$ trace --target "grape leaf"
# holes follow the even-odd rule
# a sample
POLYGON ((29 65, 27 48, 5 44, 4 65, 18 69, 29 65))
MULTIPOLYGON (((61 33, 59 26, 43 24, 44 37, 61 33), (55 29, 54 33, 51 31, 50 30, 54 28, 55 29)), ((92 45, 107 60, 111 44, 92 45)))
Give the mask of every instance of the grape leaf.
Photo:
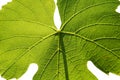
POLYGON ((34 80, 97 80, 95 76, 87 69, 87 61, 91 60, 97 67, 106 73, 113 72, 111 73, 120 74, 120 43, 119 45, 120 39, 120 27, 119 29, 120 23, 120 14, 115 12, 115 10, 120 3, 118 0, 89 0, 91 1, 85 0, 58 0, 58 6, 62 23, 61 29, 57 30, 54 24, 53 19, 55 5, 53 0, 13 0, 12 2, 5 6, 3 8, 0 12, 0 73, 4 78, 9 79, 14 78, 18 78, 24 74, 28 67, 30 63, 37 63, 39 68, 33 79, 34 80))

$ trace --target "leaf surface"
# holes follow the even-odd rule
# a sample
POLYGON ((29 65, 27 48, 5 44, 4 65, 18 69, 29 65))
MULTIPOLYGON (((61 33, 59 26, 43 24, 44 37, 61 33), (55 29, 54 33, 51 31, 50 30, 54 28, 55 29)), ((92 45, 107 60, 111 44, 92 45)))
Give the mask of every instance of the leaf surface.
POLYGON ((91 60, 97 67, 106 73, 112 72, 118 74, 120 73, 120 68, 119 70, 120 64, 120 26, 120 14, 116 13, 115 10, 120 3, 118 0, 89 0, 91 1, 85 0, 58 0, 58 6, 62 23, 61 30, 57 31, 56 27, 54 25, 53 18, 55 5, 53 0, 14 0, 7 5, 3 7, 2 11, 0 11, 0 74, 7 79, 15 78, 19 78, 20 76, 24 74, 30 63, 37 63, 39 68, 33 79, 36 80, 97 80, 95 76, 87 69, 87 61, 91 60))

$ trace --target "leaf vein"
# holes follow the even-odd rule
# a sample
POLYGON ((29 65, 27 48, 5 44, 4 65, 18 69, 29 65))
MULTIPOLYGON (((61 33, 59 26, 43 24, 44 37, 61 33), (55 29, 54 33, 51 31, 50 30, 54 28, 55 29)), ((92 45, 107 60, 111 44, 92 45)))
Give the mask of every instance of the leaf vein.
MULTIPOLYGON (((93 23, 95 24, 90 24, 82 27, 76 30, 75 33, 78 33, 80 31, 90 27, 95 27, 97 25, 106 25, 107 27, 107 25, 114 26, 120 26, 120 24, 116 24, 106 23, 93 23)), ((109 27, 110 26, 108 26, 108 27, 109 27)))
POLYGON ((40 79, 41 79, 46 69, 55 56, 59 50, 58 49, 56 50, 55 51, 48 61, 44 68, 43 69, 43 70, 40 75, 40 79))
POLYGON ((75 33, 70 32, 66 32, 62 31, 63 34, 66 34, 75 36, 83 39, 87 41, 91 42, 95 44, 101 48, 107 51, 119 59, 120 59, 120 56, 116 54, 111 50, 100 44, 96 42, 94 42, 94 41, 83 36, 75 33))
POLYGON ((105 2, 101 3, 88 6, 79 11, 74 14, 61 26, 61 30, 63 30, 65 26, 66 25, 76 16, 81 13, 91 8, 102 5, 113 3, 111 4, 115 3, 113 4, 119 4, 117 2, 113 1, 107 1, 109 2, 105 2))
POLYGON ((6 38, 0 40, 0 42, 6 40, 14 38, 22 37, 27 38, 41 38, 43 37, 39 37, 29 36, 21 35, 19 36, 13 36, 6 38))
POLYGON ((0 75, 3 76, 4 76, 7 71, 20 59, 25 55, 36 46, 44 40, 57 33, 53 33, 53 34, 48 35, 44 37, 36 42, 25 51, 19 56, 13 61, 15 62, 12 62, 10 66, 0 75))

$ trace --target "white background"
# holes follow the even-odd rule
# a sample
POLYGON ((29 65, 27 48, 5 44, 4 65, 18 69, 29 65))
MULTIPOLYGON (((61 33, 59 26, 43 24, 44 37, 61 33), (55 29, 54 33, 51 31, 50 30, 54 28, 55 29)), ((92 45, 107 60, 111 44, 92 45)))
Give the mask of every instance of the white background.
MULTIPOLYGON (((101 71, 97 68, 96 68, 92 62, 90 61, 89 60, 87 66, 90 71, 99 79, 97 80, 120 80, 120 76, 114 75, 116 74, 109 73, 109 75, 108 75, 101 71)), ((27 71, 24 75, 19 78, 19 80, 32 80, 32 78, 38 69, 38 68, 37 64, 33 63, 31 64, 30 65, 27 71)), ((57 26, 58 30, 61 24, 59 15, 57 7, 55 11, 54 19, 55 25, 57 26)), ((2 9, 2 5, 4 5, 8 3, 6 2, 10 2, 13 0, 0 0, 0 9, 2 9)), ((119 7, 120 8, 119 6, 116 10, 116 12, 120 12, 120 11, 119 7)), ((5 79, 0 76, 0 80, 7 80, 5 79)), ((10 79, 12 80, 16 80, 15 77, 14 79, 10 79)))

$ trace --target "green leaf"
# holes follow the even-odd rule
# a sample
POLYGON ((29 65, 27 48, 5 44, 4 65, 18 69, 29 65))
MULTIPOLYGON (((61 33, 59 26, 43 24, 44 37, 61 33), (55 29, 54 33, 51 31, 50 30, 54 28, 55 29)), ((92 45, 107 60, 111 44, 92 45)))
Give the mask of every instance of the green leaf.
POLYGON ((89 0, 91 1, 85 0, 58 0, 58 6, 62 23, 61 29, 57 30, 53 22, 54 6, 54 1, 52 0, 12 0, 14 1, 3 7, 2 11, 0 11, 0 74, 7 79, 18 78, 24 74, 30 63, 37 63, 39 68, 33 79, 36 80, 97 80, 95 76, 87 69, 87 61, 91 60, 97 67, 106 73, 112 72, 113 73, 120 74, 120 27, 120 18, 119 20, 120 14, 114 11, 120 3, 118 0, 89 0))

